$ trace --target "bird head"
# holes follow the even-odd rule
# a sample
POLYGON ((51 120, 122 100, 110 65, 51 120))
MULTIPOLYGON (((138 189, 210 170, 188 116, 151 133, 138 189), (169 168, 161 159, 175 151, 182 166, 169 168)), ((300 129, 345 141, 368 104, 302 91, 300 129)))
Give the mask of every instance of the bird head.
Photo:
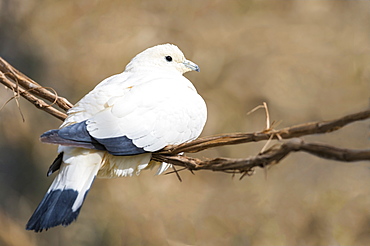
POLYGON ((182 52, 176 45, 170 44, 162 44, 147 49, 135 56, 126 67, 126 71, 145 71, 156 70, 154 71, 162 70, 178 72, 182 74, 189 71, 200 71, 199 66, 191 61, 187 60, 182 52))

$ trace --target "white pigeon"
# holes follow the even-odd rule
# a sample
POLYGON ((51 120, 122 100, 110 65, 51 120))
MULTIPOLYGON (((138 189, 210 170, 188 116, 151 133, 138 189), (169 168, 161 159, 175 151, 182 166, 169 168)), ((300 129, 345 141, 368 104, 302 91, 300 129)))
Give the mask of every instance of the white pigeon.
MULTIPOLYGON (((113 177, 138 175, 141 170, 150 166, 151 152, 157 151, 168 145, 176 145, 196 139, 200 134, 205 124, 207 116, 206 104, 193 85, 183 74, 191 70, 199 71, 199 67, 194 63, 186 59, 178 47, 171 44, 164 44, 149 48, 134 57, 123 72, 105 79, 68 111, 68 116, 59 129, 48 131, 41 136, 41 141, 46 143, 59 144, 59 154, 49 169, 48 176, 60 168, 59 173, 27 224, 26 229, 38 232, 59 225, 67 226, 77 218, 84 200, 90 188, 95 177, 113 177)), ((168 168, 168 164, 162 163, 158 170, 158 175, 168 168)))

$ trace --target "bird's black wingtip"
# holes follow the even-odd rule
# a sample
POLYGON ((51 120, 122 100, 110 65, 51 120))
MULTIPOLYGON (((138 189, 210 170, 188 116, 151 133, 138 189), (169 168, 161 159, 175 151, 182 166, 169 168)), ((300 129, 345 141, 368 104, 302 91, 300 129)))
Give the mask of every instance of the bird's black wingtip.
POLYGON ((44 133, 40 136, 40 141, 46 143, 54 143, 54 144, 59 142, 60 140, 59 133, 58 135, 59 130, 57 129, 52 129, 54 130, 50 130, 44 133))
POLYGON ((49 168, 47 172, 47 173, 48 178, 51 174, 60 169, 60 167, 63 161, 63 158, 64 152, 60 152, 59 154, 53 162, 49 168))

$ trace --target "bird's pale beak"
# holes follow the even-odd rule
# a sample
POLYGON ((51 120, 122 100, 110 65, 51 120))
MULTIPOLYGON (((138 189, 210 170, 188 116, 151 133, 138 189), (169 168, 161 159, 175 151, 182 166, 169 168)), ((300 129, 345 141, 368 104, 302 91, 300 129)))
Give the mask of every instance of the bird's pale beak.
POLYGON ((200 72, 200 70, 199 66, 191 61, 187 60, 186 59, 183 63, 186 67, 194 71, 200 72))

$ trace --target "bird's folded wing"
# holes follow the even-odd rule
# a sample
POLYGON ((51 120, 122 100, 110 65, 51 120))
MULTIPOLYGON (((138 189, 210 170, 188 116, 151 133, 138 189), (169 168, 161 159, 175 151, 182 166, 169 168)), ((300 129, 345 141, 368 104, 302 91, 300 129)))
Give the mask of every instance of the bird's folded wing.
POLYGON ((206 118, 205 111, 205 104, 202 98, 191 88, 184 86, 179 86, 171 80, 162 80, 160 86, 156 83, 152 83, 134 88, 123 96, 112 99, 109 103, 110 107, 95 115, 87 121, 87 132, 96 139, 110 139, 125 136, 132 141, 135 146, 149 152, 156 151, 170 144, 179 144, 193 139, 199 136, 204 124, 206 118))
POLYGON ((178 144, 194 139, 198 137, 204 125, 206 115, 204 115, 205 104, 203 100, 192 87, 187 86, 181 83, 174 83, 174 80, 161 78, 160 82, 153 80, 152 83, 148 83, 135 86, 121 96, 116 96, 108 100, 105 104, 105 108, 88 119, 84 121, 61 128, 44 134, 41 138, 43 142, 53 143, 62 145, 106 150, 114 155, 132 155, 156 151, 163 148, 167 145, 178 144))

